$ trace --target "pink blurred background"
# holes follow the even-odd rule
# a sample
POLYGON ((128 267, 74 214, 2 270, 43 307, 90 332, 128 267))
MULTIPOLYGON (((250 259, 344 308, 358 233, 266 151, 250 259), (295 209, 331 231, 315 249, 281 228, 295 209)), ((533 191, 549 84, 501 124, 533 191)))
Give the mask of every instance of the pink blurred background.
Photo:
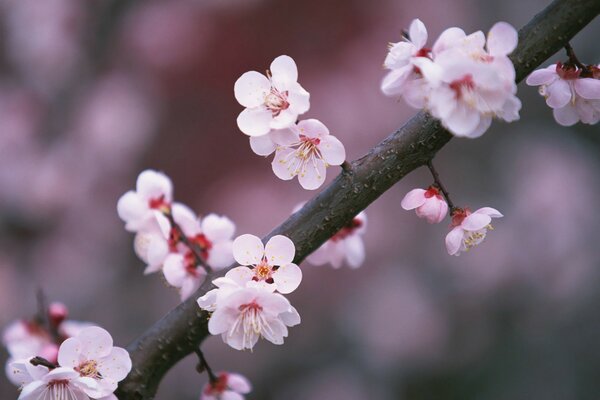
MULTIPOLYGON (((349 160, 361 156, 416 112, 402 103, 382 95, 379 88, 387 42, 399 40, 401 32, 416 16, 425 22, 432 41, 444 28, 457 25, 468 31, 487 30, 499 19, 521 27, 550 1, 386 0, 367 1, 183 0, 159 1, 119 0, 0 0, 0 327, 36 312, 35 289, 42 287, 50 299, 66 302, 74 319, 93 321, 109 330, 119 345, 127 344, 178 303, 179 296, 157 276, 142 277, 143 265, 132 252, 132 235, 125 232, 115 210, 118 197, 133 186, 138 173, 145 168, 160 169, 173 178, 177 197, 201 214, 212 212, 227 215, 237 223, 237 233, 265 234, 287 217, 296 204, 313 196, 294 182, 279 181, 271 172, 270 161, 254 155, 234 122, 241 109, 233 97, 233 83, 247 70, 265 71, 273 58, 285 53, 297 60, 301 83, 311 94, 311 110, 304 116, 321 119, 346 146, 349 160)), ((497 124, 480 140, 454 140, 436 157, 436 164, 457 205, 497 207, 505 216, 481 246, 459 257, 448 257, 444 245, 447 223, 431 226, 399 207, 406 191, 431 184, 427 170, 413 172, 368 208, 369 226, 366 237, 367 259, 361 270, 317 268, 305 262, 303 286, 289 297, 304 319, 281 347, 261 342, 253 353, 234 351, 214 337, 203 344, 212 367, 242 372, 256 387, 249 399, 382 399, 484 399, 597 399, 600 392, 600 253, 598 236, 600 193, 600 131, 590 126, 559 127, 535 89, 520 85, 518 93, 524 104, 519 124, 497 124)), ((167 374, 156 399, 196 399, 207 378, 196 373, 191 355, 167 374)), ((597 38, 600 26, 596 20, 572 42, 581 60, 599 63, 597 38)), ((17 399, 17 390, 1 375, 0 399, 17 399)), ((0 364, 8 357, 2 350, 0 364)), ((332 167, 329 180, 338 172, 332 167)))

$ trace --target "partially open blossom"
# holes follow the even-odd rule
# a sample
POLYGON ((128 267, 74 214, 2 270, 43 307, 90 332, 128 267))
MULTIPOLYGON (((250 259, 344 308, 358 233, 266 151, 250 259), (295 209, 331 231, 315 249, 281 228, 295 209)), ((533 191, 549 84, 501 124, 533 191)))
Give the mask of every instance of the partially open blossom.
POLYGON ((485 238, 488 230, 492 230, 491 218, 499 218, 503 216, 500 212, 495 209, 489 207, 485 207, 472 212, 468 208, 462 209, 456 209, 452 214, 452 229, 445 238, 446 246, 449 254, 458 256, 462 252, 467 251, 481 243, 485 238))
POLYGON ((330 134, 328 128, 315 118, 301 121, 284 132, 277 132, 271 136, 276 148, 276 153, 272 163, 272 168, 276 176, 284 180, 290 180, 297 176, 302 188, 309 190, 314 190, 320 187, 325 181, 327 167, 334 165, 341 165, 345 160, 346 155, 344 146, 338 139, 330 134))
POLYGON ((75 381, 75 385, 81 388, 87 396, 97 399, 110 395, 116 390, 119 381, 123 380, 131 370, 132 364, 129 354, 125 349, 118 347, 113 347, 113 339, 107 331, 98 327, 90 327, 82 330, 77 336, 65 340, 60 347, 58 357, 58 362, 61 367, 69 368, 76 372, 76 376, 68 378, 75 381))
POLYGON ((204 386, 200 400, 242 400, 246 397, 242 395, 249 393, 252 389, 251 385, 247 378, 239 374, 228 372, 220 372, 217 376, 217 381, 213 383, 209 382, 204 386))
POLYGON ((440 223, 445 217, 448 210, 448 205, 438 189, 434 186, 430 186, 427 190, 421 189, 414 189, 407 193, 401 202, 402 209, 409 210, 415 209, 417 216, 421 218, 425 218, 429 223, 440 223))
POLYGON ((295 249, 294 243, 288 238, 282 235, 277 235, 270 238, 265 247, 259 237, 247 233, 236 238, 233 243, 233 255, 235 259, 241 266, 228 271, 225 277, 240 283, 244 287, 246 282, 255 282, 270 291, 277 291, 285 294, 290 293, 298 287, 302 279, 301 269, 294 263, 295 249))
POLYGON ((241 287, 230 292, 220 300, 210 318, 208 326, 210 333, 214 335, 220 334, 224 342, 233 348, 239 350, 248 349, 252 350, 260 337, 279 345, 283 343, 288 334, 288 328, 300 324, 300 317, 295 309, 283 295, 271 291, 262 286, 252 286, 250 287, 241 287))
POLYGON ((248 136, 259 136, 267 134, 271 129, 282 129, 294 124, 300 114, 305 113, 309 108, 309 94, 298 82, 298 71, 294 61, 290 56, 283 55, 278 57, 272 62, 267 76, 255 71, 246 72, 235 82, 234 93, 237 101, 246 108, 240 114, 237 119, 237 123, 240 130, 248 136))
POLYGON ((129 191, 120 198, 117 205, 117 210, 120 218, 126 223, 125 227, 128 231, 137 232, 144 229, 148 229, 157 223, 159 227, 163 232, 167 232, 170 228, 168 220, 162 213, 169 209, 172 201, 172 196, 173 188, 171 180, 163 173, 151 170, 145 170, 138 176, 135 191, 129 191))
POLYGON ((331 264, 336 269, 341 267, 344 261, 352 268, 358 268, 363 264, 365 257, 365 251, 362 236, 365 233, 367 225, 367 217, 364 212, 360 212, 350 223, 341 229, 320 247, 306 258, 309 262, 315 265, 331 264))
POLYGON ((568 63, 558 63, 535 71, 527 77, 526 83, 531 86, 539 86, 539 93, 545 97, 547 105, 552 108, 555 120, 561 125, 570 126, 580 121, 586 124, 596 124, 600 119, 600 80, 593 74, 599 68, 595 66, 588 66, 589 72, 568 63))

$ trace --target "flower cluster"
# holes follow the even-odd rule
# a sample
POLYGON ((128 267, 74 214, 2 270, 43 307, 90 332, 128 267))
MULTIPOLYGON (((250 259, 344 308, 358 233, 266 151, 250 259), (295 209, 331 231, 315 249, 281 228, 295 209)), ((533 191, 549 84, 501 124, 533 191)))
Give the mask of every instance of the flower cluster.
POLYGON ((228 271, 224 277, 215 279, 213 283, 217 288, 212 290, 197 300, 199 306, 212 314, 208 323, 209 332, 214 335, 221 335, 223 341, 233 348, 239 350, 252 349, 261 336, 274 344, 283 344, 284 339, 288 334, 288 328, 300 324, 300 317, 297 311, 283 295, 290 293, 298 287, 302 278, 301 270, 293 261, 295 254, 295 246, 289 238, 281 235, 273 236, 265 246, 259 238, 252 235, 247 234, 237 237, 233 244, 233 254, 239 266, 228 271))
POLYGON ((516 47, 518 38, 516 30, 509 24, 501 22, 495 24, 486 37, 480 30, 467 36, 461 28, 453 27, 444 31, 431 48, 426 47, 428 35, 424 24, 416 18, 411 24, 407 36, 400 42, 391 44, 383 66, 390 71, 382 81, 381 88, 385 95, 400 96, 410 105, 416 108, 423 108, 441 121, 444 127, 457 136, 473 138, 481 136, 489 127, 494 116, 509 122, 519 119, 520 102, 516 95, 515 72, 514 67, 508 56, 516 47))
POLYGON ((554 118, 560 125, 571 126, 580 121, 586 124, 597 124, 600 120, 600 69, 598 65, 578 66, 571 62, 561 63, 560 62, 542 69, 538 69, 528 76, 526 83, 531 86, 539 86, 539 93, 545 97, 547 105, 553 109, 554 118))
POLYGON ((128 231, 135 232, 134 249, 139 258, 147 264, 145 274, 162 271, 167 282, 180 290, 181 299, 184 300, 196 291, 204 280, 209 268, 216 270, 222 269, 230 265, 233 261, 231 249, 235 226, 227 217, 210 214, 201 219, 195 215, 193 211, 184 204, 173 202, 173 186, 171 180, 162 173, 147 169, 138 176, 136 190, 125 193, 119 200, 117 206, 118 214, 126 223, 125 227, 128 231))
POLYGON ((310 110, 309 93, 297 83, 298 77, 297 67, 292 57, 281 55, 273 61, 266 76, 255 71, 245 72, 234 84, 234 93, 237 100, 245 108, 238 117, 237 121, 239 129, 250 137, 250 148, 258 155, 267 156, 275 152, 275 156, 272 162, 272 169, 276 176, 283 180, 290 180, 297 176, 302 187, 308 190, 318 189, 323 183, 326 176, 326 168, 332 165, 341 165, 345 159, 345 150, 343 144, 336 138, 330 134, 328 129, 320 120, 312 119, 296 122, 298 116, 310 110))
POLYGON ((7 369, 12 381, 18 384, 22 390, 18 400, 56 399, 75 400, 93 399, 112 400, 116 399, 113 393, 116 389, 119 381, 123 380, 129 373, 132 366, 130 356, 125 349, 118 347, 113 347, 113 339, 107 331, 98 327, 88 327, 81 330, 76 336, 66 339, 60 346, 57 356, 57 363, 46 360, 41 363, 35 356, 17 360, 10 363, 7 369))

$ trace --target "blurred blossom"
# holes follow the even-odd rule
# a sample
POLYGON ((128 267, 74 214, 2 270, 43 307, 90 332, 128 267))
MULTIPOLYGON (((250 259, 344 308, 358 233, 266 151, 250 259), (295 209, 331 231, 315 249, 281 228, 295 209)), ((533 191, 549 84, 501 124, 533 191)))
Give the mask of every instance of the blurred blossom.
POLYGON ((7 51, 11 60, 33 87, 45 94, 50 94, 61 88, 65 80, 71 78, 74 68, 82 57, 80 45, 85 17, 83 3, 76 0, 7 0, 2 4, 7 14, 7 51))

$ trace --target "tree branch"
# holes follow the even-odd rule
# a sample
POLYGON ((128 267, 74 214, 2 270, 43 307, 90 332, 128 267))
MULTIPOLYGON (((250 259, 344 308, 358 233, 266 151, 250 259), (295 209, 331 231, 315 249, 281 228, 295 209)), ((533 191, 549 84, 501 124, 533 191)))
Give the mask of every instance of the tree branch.
MULTIPOLYGON (((452 137, 437 121, 424 112, 420 112, 403 126, 384 140, 363 157, 351 163, 351 173, 343 172, 324 190, 270 233, 265 239, 277 234, 289 236, 296 245, 296 264, 300 262, 393 185, 414 169, 426 164, 452 137)), ((163 376, 176 362, 197 349, 199 344, 209 335, 207 328, 208 314, 199 309, 195 299, 211 289, 211 279, 217 275, 211 275, 195 295, 175 308, 132 343, 128 348, 133 361, 133 368, 130 374, 120 385, 117 394, 119 400, 141 400, 152 399, 163 376)), ((596 0, 556 0, 519 31, 519 44, 511 57, 515 66, 517 83, 549 57, 558 51, 600 12, 600 2, 596 0)))

